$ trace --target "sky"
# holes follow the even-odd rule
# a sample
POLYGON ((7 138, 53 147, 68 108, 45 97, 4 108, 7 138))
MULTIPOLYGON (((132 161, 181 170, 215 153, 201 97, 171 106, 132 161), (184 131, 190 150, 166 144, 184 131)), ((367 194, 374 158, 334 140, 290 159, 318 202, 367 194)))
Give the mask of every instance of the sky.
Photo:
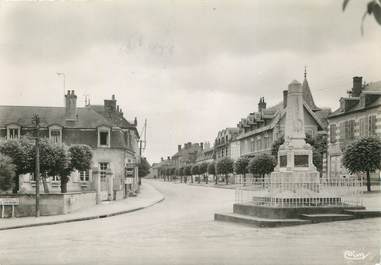
POLYGON ((144 154, 151 163, 172 155, 177 151, 177 145, 187 142, 213 142, 219 130, 236 126, 240 119, 255 111, 260 97, 264 97, 268 107, 282 101, 282 92, 293 79, 303 81, 304 66, 307 66, 307 76, 316 104, 321 107, 337 108, 341 97, 352 87, 352 77, 359 75, 367 82, 381 80, 381 28, 371 16, 365 19, 363 36, 360 31, 361 19, 366 7, 367 0, 350 1, 346 11, 342 12, 342 0, 303 1, 297 0, 267 1, 261 0, 237 1, 158 0, 146 1, 0 1, 0 105, 64 106, 63 76, 56 76, 58 71, 66 74, 66 89, 74 90, 78 97, 78 107, 84 107, 85 95, 89 96, 92 104, 102 104, 114 94, 127 119, 132 121, 137 116, 139 132, 147 118, 147 146, 144 154))

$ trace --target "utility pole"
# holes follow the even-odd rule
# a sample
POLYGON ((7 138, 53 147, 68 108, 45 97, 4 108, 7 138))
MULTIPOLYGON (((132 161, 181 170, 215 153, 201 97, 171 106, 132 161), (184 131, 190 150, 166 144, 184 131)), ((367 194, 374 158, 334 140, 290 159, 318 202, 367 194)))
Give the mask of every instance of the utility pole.
POLYGON ((35 209, 36 217, 40 217, 40 209, 39 204, 40 194, 39 190, 40 182, 40 170, 39 143, 39 136, 40 120, 39 116, 36 114, 34 114, 32 120, 35 125, 36 130, 35 147, 36 154, 35 161, 35 173, 36 191, 36 195, 35 199, 36 199, 35 205, 35 209))

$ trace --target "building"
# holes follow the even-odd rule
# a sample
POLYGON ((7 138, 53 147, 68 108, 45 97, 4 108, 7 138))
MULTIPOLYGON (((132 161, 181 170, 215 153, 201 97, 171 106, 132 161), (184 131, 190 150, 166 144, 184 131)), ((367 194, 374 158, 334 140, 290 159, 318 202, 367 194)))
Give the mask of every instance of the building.
MULTIPOLYGON (((342 164, 343 148, 350 143, 357 139, 370 136, 381 137, 381 81, 367 84, 363 84, 362 77, 353 77, 353 84, 352 88, 349 92, 347 97, 340 98, 340 107, 328 116, 329 125, 327 162, 328 166, 328 177, 333 178, 338 178, 349 174, 342 164)), ((373 175, 379 175, 378 171, 373 175)))
POLYGON ((183 166, 192 164, 196 162, 197 157, 201 150, 203 150, 203 143, 195 143, 187 142, 189 143, 185 143, 183 147, 180 145, 178 145, 178 152, 173 155, 172 157, 172 161, 175 168, 179 168, 183 166))
MULTIPOLYGON (((117 106, 114 94, 111 100, 104 100, 104 105, 88 105, 84 107, 77 107, 77 97, 72 89, 65 96, 65 107, 14 106, 0 106, 0 139, 17 139, 21 137, 33 137, 35 128, 32 122, 32 115, 37 114, 40 118, 40 136, 55 144, 69 146, 75 144, 86 144, 92 148, 93 156, 93 167, 100 175, 101 199, 106 200, 123 198, 129 190, 137 190, 137 164, 139 160, 138 145, 139 135, 137 129, 137 120, 131 123, 126 120, 121 109, 117 106)), ((85 172, 75 172, 71 174, 68 186, 68 191, 94 190, 93 169, 85 172)), ((29 193, 35 191, 35 182, 32 174, 19 176, 19 193, 29 193)), ((50 192, 60 192, 60 181, 58 176, 48 176, 47 181, 50 192)))
MULTIPOLYGON (((271 153, 272 143, 284 135, 287 100, 288 90, 283 90, 283 101, 273 106, 268 108, 266 103, 264 97, 261 97, 258 104, 258 111, 251 113, 245 118, 241 119, 237 126, 240 130, 240 133, 237 139, 240 143, 239 152, 240 150, 240 156, 246 156, 251 157, 263 153, 271 153)), ((327 117, 330 112, 330 109, 322 109, 316 106, 305 74, 302 86, 303 92, 303 100, 305 127, 305 132, 311 136, 314 137, 321 133, 325 134, 327 129, 327 117)))
POLYGON ((197 155, 196 160, 195 162, 198 164, 206 162, 208 163, 214 161, 214 148, 210 146, 210 142, 206 142, 201 146, 202 148, 197 155))
POLYGON ((226 128, 224 129, 219 131, 215 140, 214 147, 215 159, 217 160, 226 157, 233 158, 232 155, 232 144, 236 139, 241 129, 237 128, 226 128))

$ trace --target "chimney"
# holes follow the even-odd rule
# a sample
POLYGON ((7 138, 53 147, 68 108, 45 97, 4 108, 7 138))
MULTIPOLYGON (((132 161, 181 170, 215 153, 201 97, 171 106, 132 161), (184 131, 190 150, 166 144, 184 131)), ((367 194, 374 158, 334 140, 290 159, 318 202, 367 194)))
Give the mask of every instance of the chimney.
POLYGON ((163 157, 161 157, 161 161, 164 161, 163 157))
POLYGON ((260 112, 265 109, 266 109, 266 104, 264 100, 264 97, 261 97, 259 102, 258 105, 258 112, 260 112))
POLYGON ((204 148, 204 145, 201 141, 200 146, 201 150, 205 149, 204 148))
POLYGON ((287 102, 288 90, 283 90, 283 108, 286 108, 287 106, 287 102))
POLYGON ((353 77, 353 84, 352 93, 352 97, 359 97, 361 93, 362 89, 362 77, 358 76, 354 76, 356 77, 353 77))
POLYGON ((74 92, 74 90, 68 90, 66 95, 65 96, 65 119, 73 121, 77 119, 77 112, 76 105, 77 97, 74 92))
POLYGON ((168 162, 170 160, 170 156, 168 156, 167 158, 168 162))
POLYGON ((178 146, 178 151, 181 151, 181 147, 183 146, 179 145, 178 146))
POLYGON ((115 95, 112 95, 112 99, 110 100, 104 100, 104 106, 105 112, 109 113, 109 114, 117 112, 116 111, 116 102, 115 95))

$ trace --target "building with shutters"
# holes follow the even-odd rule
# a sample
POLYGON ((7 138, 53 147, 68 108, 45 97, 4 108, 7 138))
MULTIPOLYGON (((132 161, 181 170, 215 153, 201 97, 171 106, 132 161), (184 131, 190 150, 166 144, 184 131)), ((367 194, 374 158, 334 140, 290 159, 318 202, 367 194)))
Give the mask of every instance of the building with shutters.
POLYGON ((215 159, 218 160, 225 157, 230 157, 228 158, 237 159, 231 155, 235 155, 234 151, 234 147, 232 148, 233 145, 237 143, 236 139, 240 132, 239 128, 226 128, 224 129, 219 131, 216 138, 214 143, 214 147, 215 159), (232 152, 233 149, 233 154, 232 152))
MULTIPOLYGON (((40 136, 53 144, 69 146, 75 144, 85 144, 91 147, 93 154, 93 167, 100 175, 101 196, 103 200, 118 199, 126 196, 126 174, 133 179, 127 186, 133 191, 137 189, 137 163, 139 162, 137 120, 130 122, 126 120, 122 111, 118 106, 114 94, 111 100, 104 100, 104 105, 87 105, 83 107, 77 107, 77 97, 72 89, 65 96, 65 107, 15 106, 0 106, 0 136, 1 140, 12 139, 17 139, 21 137, 32 138, 35 130, 32 120, 32 114, 38 114, 40 118, 40 136)), ((93 169, 85 172, 75 172, 71 174, 68 186, 68 192, 94 189, 93 169)), ((32 175, 19 175, 19 193, 29 193, 35 191, 35 182, 32 175)), ((48 176, 47 181, 50 192, 60 192, 60 181, 58 176, 48 176)), ((43 191, 42 185, 39 190, 43 191)))
MULTIPOLYGON (((236 139, 240 142, 239 151, 241 156, 253 157, 264 153, 271 154, 272 146, 274 142, 283 137, 285 128, 285 118, 287 114, 287 100, 288 90, 283 90, 283 101, 271 107, 267 107, 264 97, 261 97, 258 104, 258 111, 250 113, 246 118, 241 119, 237 126, 240 130, 240 133, 236 139)), ((330 112, 330 109, 324 109, 317 106, 314 101, 307 79, 307 76, 305 72, 302 86, 303 90, 303 101, 304 111, 305 131, 308 136, 315 137, 321 134, 325 135, 327 132, 327 117, 330 112)))
MULTIPOLYGON (((349 174, 342 164, 342 160, 343 150, 345 146, 357 139, 370 136, 381 137, 381 81, 365 84, 364 85, 362 77, 353 77, 353 85, 349 92, 347 97, 340 98, 340 107, 328 116, 329 123, 328 146, 327 162, 328 170, 328 177, 333 178, 338 178, 349 175, 349 174)), ((373 177, 379 176, 379 172, 374 172, 373 177)))

